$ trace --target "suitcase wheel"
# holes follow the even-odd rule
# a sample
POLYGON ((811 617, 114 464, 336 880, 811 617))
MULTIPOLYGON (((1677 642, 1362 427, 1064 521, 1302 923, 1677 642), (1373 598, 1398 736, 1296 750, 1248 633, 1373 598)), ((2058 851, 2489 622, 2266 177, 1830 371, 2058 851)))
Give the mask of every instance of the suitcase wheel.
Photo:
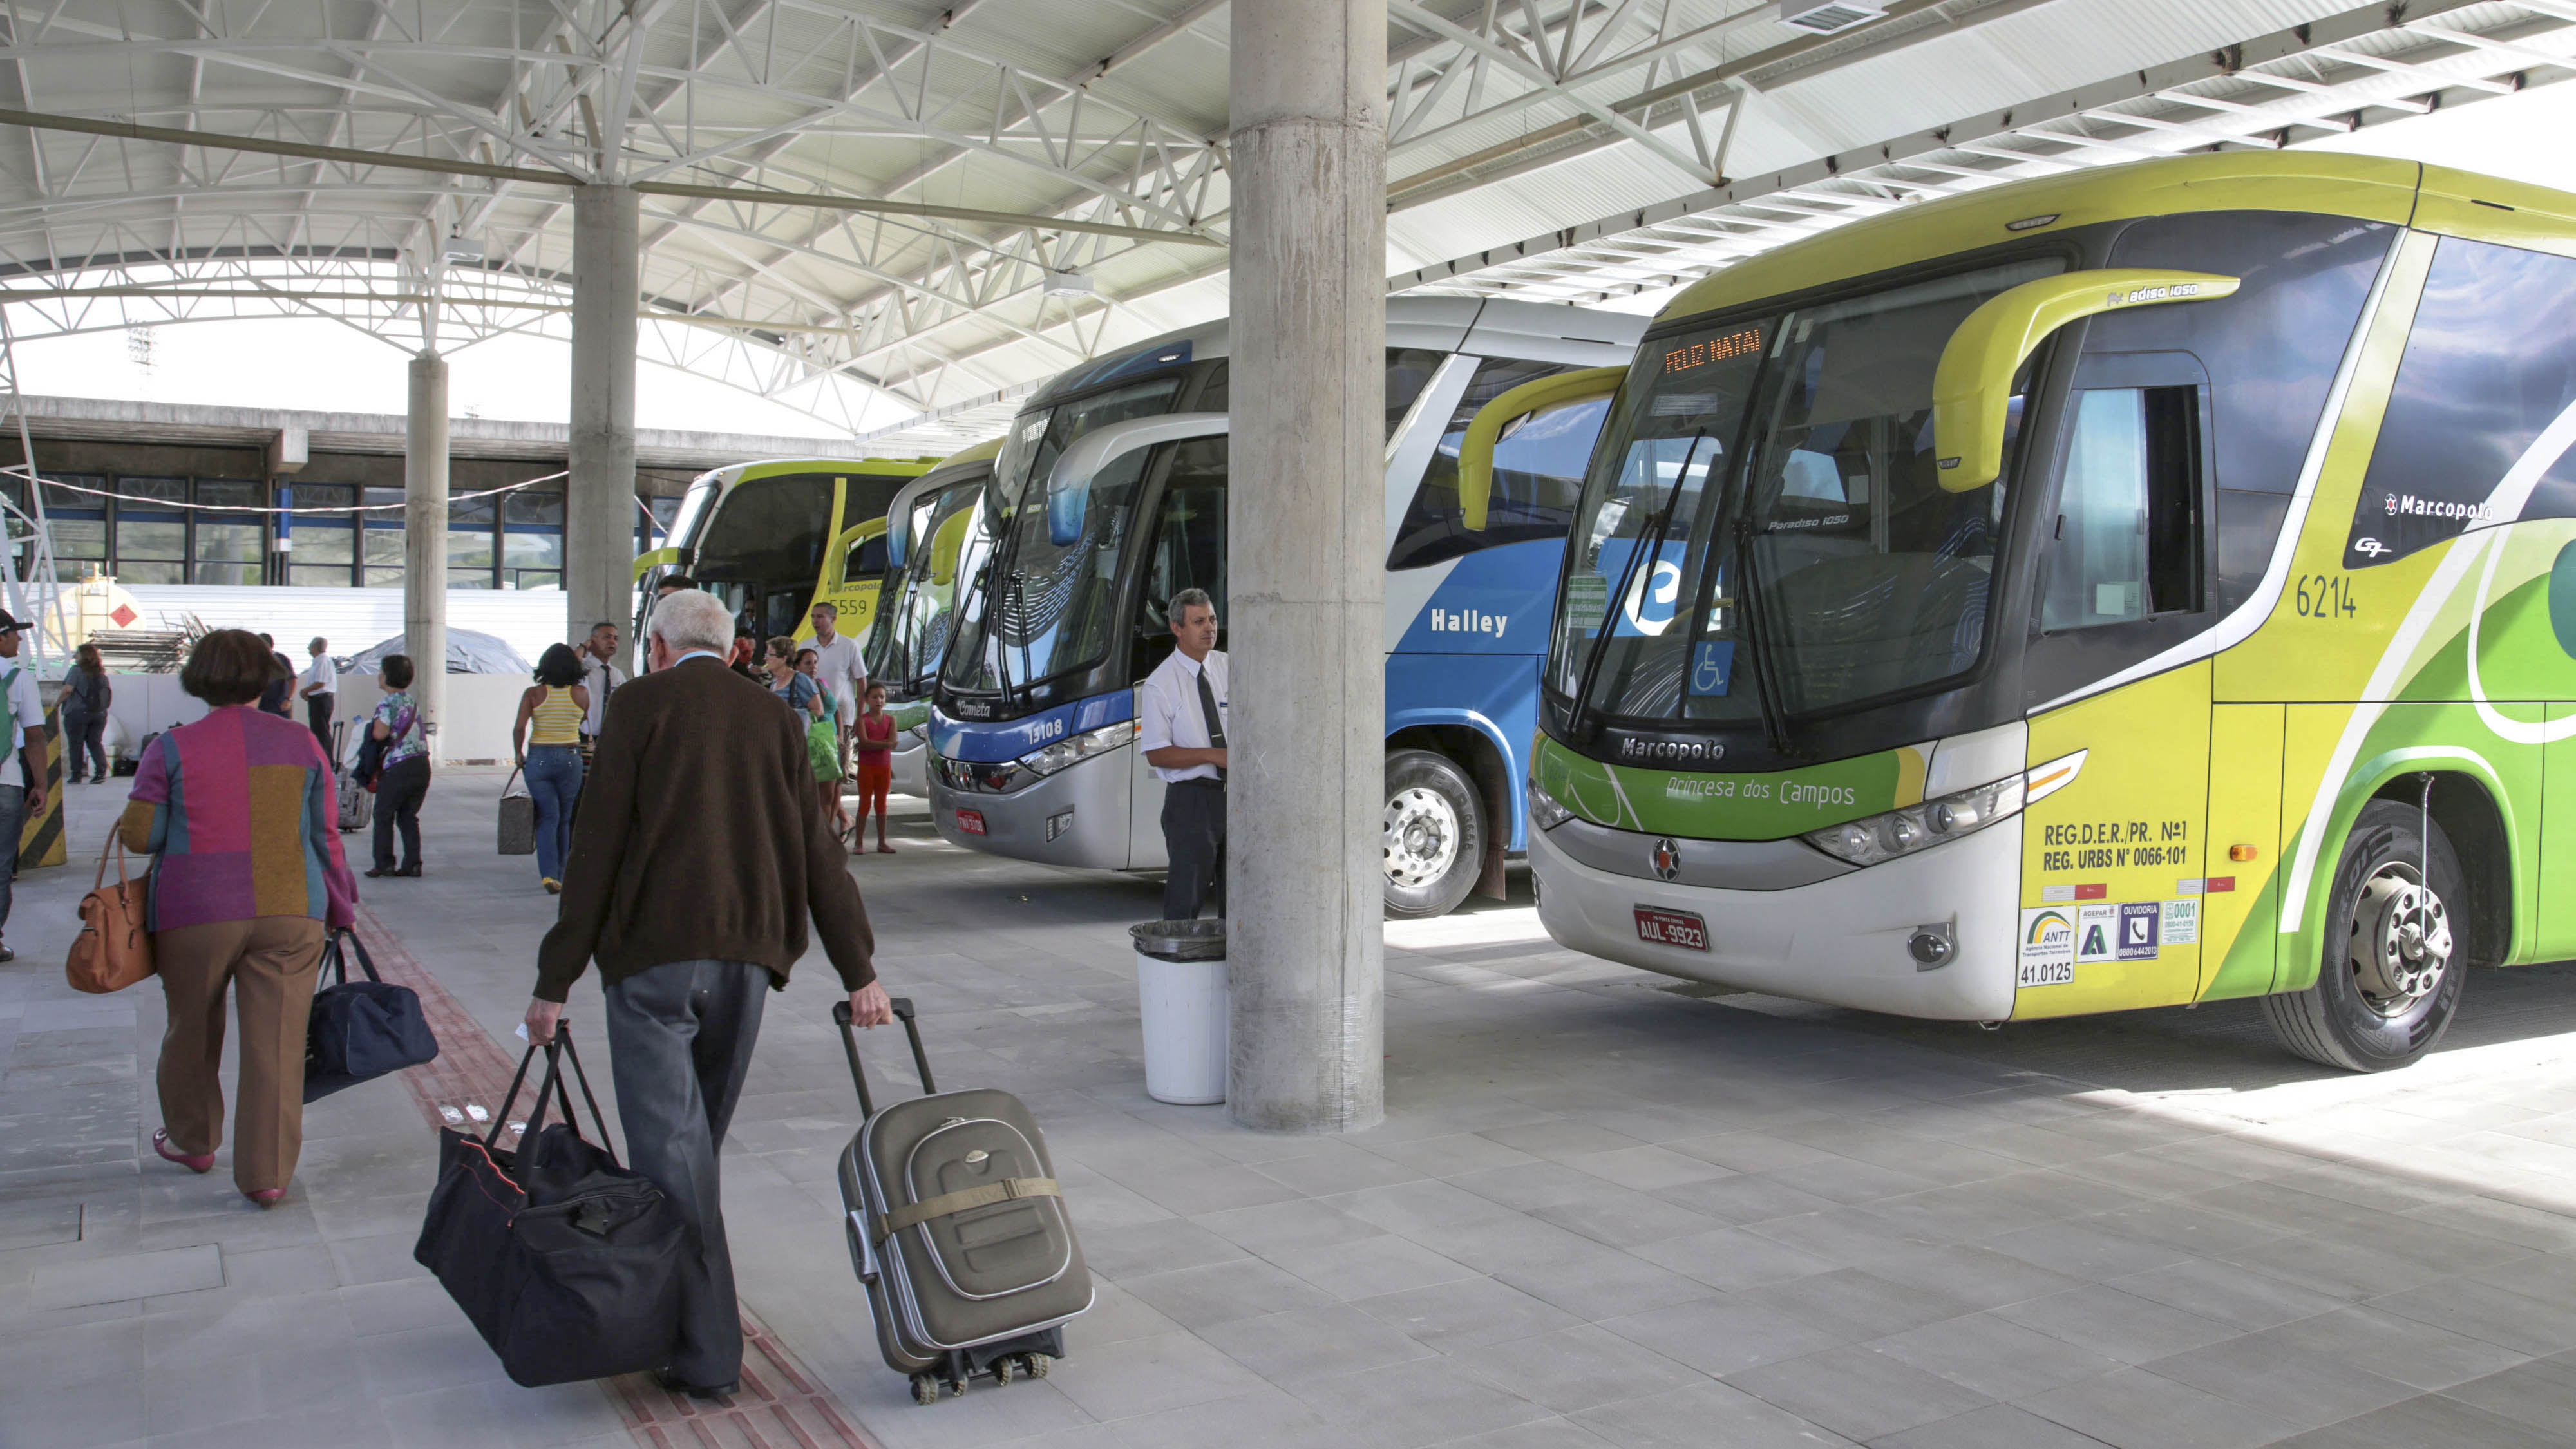
POLYGON ((948 1393, 952 1397, 961 1397, 967 1389, 967 1381, 964 1377, 951 1378, 946 1381, 948 1393))
POLYGON ((917 1404, 926 1406, 935 1402, 939 1395, 939 1385, 937 1380, 927 1373, 912 1375, 910 1380, 913 1396, 917 1404))
POLYGON ((992 1370, 997 1386, 1008 1386, 1013 1382, 1015 1375, 1015 1365, 1012 1358, 1007 1357, 994 1361, 992 1370))
POLYGON ((1051 1356, 1044 1354, 1029 1354, 1024 1357, 1026 1371, 1031 1378, 1041 1379, 1048 1377, 1052 1364, 1051 1356))

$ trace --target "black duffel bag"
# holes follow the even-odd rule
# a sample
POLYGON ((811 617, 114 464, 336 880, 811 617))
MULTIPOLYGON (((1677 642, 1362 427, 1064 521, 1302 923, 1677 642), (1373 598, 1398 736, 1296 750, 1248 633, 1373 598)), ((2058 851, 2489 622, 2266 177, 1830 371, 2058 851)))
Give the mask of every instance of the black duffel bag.
POLYGON ((607 1132, 566 1030, 559 1024, 555 1040, 543 1047, 548 1067, 519 1149, 497 1147, 538 1046, 531 1045, 487 1137, 442 1128, 440 1173, 413 1256, 432 1272, 491 1346, 513 1382, 531 1388, 664 1368, 678 1344, 683 1272, 697 1251, 696 1230, 650 1180, 620 1166, 606 1145, 607 1132), (569 1056, 601 1141, 581 1138, 559 1068, 569 1056), (563 1122, 544 1123, 549 1099, 561 1102, 563 1122))
POLYGON ((307 1029, 303 1099, 307 1104, 361 1082, 434 1059, 440 1051, 416 993, 408 987, 383 982, 354 930, 334 930, 323 951, 307 1029), (348 981, 347 957, 354 952, 366 980, 348 981))

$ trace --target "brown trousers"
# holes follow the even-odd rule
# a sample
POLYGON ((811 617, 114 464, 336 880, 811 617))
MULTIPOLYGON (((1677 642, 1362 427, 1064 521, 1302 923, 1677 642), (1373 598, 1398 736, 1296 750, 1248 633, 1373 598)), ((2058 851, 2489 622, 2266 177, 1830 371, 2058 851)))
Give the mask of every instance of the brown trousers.
POLYGON ((301 916, 276 916, 172 928, 154 933, 155 964, 167 998, 168 1020, 156 1075, 163 1118, 171 1143, 185 1153, 212 1153, 221 1145, 224 1102, 220 1071, 226 1027, 226 986, 232 982, 241 1029, 234 1179, 244 1193, 287 1186, 299 1158, 306 1029, 325 932, 323 921, 301 916))

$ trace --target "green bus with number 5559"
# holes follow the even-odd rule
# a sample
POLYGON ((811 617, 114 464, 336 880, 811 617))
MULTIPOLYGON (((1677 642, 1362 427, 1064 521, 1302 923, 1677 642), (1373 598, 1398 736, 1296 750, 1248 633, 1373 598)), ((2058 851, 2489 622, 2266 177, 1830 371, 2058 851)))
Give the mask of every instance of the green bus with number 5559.
POLYGON ((1621 378, 1570 533, 1533 765, 1533 861, 1546 928, 1571 947, 1682 977, 1913 1017, 2001 1021, 2255 996, 2291 1051, 2352 1070, 2404 1065, 2434 1045, 2457 1010, 2468 969, 2576 957, 2576 197, 2406 161, 2250 151, 2155 160, 1903 206, 1717 272, 1670 304, 1621 378))

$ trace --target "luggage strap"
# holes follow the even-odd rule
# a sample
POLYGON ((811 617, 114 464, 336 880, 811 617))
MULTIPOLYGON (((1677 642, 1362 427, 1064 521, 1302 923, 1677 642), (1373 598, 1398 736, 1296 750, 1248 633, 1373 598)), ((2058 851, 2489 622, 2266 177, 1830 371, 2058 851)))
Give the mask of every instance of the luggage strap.
POLYGON ((1041 1197, 1062 1197, 1058 1183, 1050 1177, 1004 1178, 995 1183, 935 1196, 875 1217, 875 1241, 881 1244, 901 1230, 941 1217, 1007 1201, 1041 1197))

